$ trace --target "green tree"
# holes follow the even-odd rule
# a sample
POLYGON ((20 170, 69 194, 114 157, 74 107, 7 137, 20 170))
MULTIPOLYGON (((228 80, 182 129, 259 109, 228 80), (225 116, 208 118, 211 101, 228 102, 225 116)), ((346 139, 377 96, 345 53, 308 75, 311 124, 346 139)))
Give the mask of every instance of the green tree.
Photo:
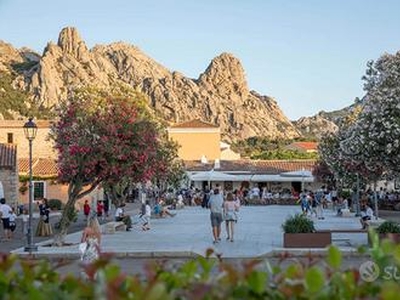
POLYGON ((15 114, 27 117, 30 116, 37 118, 46 119, 52 116, 50 110, 43 108, 38 107, 29 97, 28 93, 20 90, 13 87, 13 80, 16 78, 13 75, 5 72, 0 72, 0 114, 6 119, 13 119, 15 114))

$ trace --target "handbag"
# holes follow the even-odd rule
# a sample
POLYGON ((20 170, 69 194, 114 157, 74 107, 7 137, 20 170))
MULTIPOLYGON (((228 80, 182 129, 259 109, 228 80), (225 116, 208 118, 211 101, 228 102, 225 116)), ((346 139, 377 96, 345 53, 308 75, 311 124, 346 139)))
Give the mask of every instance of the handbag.
POLYGON ((225 214, 225 220, 228 221, 237 221, 237 216, 235 212, 233 211, 227 211, 225 214))
POLYGON ((84 252, 85 252, 88 245, 87 246, 87 242, 83 242, 79 244, 78 247, 78 248, 82 255, 84 252))

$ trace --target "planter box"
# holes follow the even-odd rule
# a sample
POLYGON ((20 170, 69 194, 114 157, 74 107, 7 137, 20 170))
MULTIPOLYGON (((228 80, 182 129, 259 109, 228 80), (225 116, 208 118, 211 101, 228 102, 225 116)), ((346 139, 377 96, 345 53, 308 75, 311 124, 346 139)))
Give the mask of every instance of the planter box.
POLYGON ((389 233, 385 234, 379 234, 379 239, 381 240, 386 238, 389 239, 395 243, 398 244, 400 243, 400 233, 389 233))
MULTIPOLYGON (((380 242, 384 239, 389 239, 395 243, 396 244, 400 244, 400 233, 386 233, 384 234, 378 234, 380 242)), ((372 246, 372 242, 369 234, 368 237, 368 242, 370 246, 372 246)))
POLYGON ((327 231, 327 232, 303 233, 284 233, 284 241, 283 246, 286 248, 324 248, 332 243, 331 232, 327 231))

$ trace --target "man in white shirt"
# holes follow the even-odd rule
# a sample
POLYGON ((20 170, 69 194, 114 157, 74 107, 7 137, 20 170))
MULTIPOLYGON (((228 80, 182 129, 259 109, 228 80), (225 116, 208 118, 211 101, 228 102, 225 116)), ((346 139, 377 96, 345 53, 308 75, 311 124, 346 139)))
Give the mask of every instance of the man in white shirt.
POLYGON ((12 212, 12 211, 11 207, 7 204, 5 198, 1 198, 3 199, 0 199, 0 214, 2 221, 5 237, 6 240, 11 238, 11 237, 10 216, 12 212))
POLYGON ((218 188, 215 188, 213 193, 210 197, 209 201, 210 215, 212 230, 214 240, 213 242, 214 244, 218 243, 221 239, 220 240, 221 228, 221 224, 223 221, 223 197, 218 188))

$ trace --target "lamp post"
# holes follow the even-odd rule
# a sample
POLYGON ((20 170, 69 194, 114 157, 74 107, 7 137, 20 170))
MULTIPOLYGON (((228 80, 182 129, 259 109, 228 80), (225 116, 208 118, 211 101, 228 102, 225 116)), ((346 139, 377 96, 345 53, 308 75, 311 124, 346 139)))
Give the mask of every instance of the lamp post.
POLYGON ((28 122, 25 123, 23 127, 25 136, 29 142, 29 216, 28 227, 27 240, 28 244, 25 246, 24 251, 29 253, 37 251, 37 247, 33 242, 33 232, 32 228, 33 212, 33 195, 32 172, 32 143, 36 136, 37 130, 37 125, 33 122, 33 118, 29 118, 28 122))

